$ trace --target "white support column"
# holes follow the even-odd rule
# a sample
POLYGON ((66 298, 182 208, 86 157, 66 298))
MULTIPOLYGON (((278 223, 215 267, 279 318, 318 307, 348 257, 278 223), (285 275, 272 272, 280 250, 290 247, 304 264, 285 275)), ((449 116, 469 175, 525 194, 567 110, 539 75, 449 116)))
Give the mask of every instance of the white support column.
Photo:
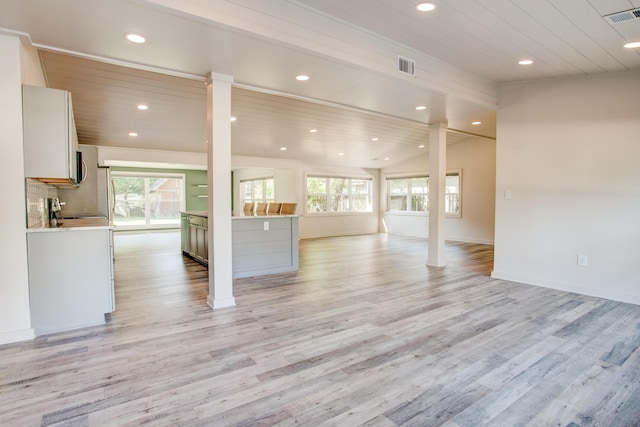
POLYGON ((2 152, 0 159, 0 177, 3 186, 2 195, 2 220, 0 224, 0 267, 2 274, 0 289, 0 345, 34 338, 34 331, 31 327, 28 273, 28 262, 26 236, 24 163, 22 125, 22 95, 21 90, 22 72, 29 71, 21 67, 21 44, 18 37, 3 34, 0 29, 0 94, 0 129, 2 152))
POLYGON ((429 130, 429 221, 428 253, 427 266, 446 266, 445 253, 444 223, 445 213, 445 208, 444 204, 445 196, 446 166, 446 139, 447 123, 435 123, 430 125, 429 130))
POLYGON ((235 306, 233 291, 231 193, 231 89, 233 78, 227 75, 211 73, 207 82, 208 105, 207 112, 208 134, 208 153, 207 157, 208 171, 208 245, 209 294, 207 300, 208 305, 214 309, 235 306))

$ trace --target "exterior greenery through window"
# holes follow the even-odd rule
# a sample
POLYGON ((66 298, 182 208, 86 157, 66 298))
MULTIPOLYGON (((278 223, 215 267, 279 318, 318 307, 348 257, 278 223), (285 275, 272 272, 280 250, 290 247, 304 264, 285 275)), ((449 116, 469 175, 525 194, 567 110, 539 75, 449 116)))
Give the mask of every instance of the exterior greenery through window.
POLYGON ((372 184, 373 180, 370 178, 355 178, 309 175, 306 178, 306 213, 313 213, 361 212, 372 212, 372 184))
MULTIPOLYGON (((403 177, 386 179, 387 185, 387 211, 392 212, 428 212, 429 208, 429 175, 421 175, 419 176, 403 177)), ((446 172, 445 193, 445 215, 460 217, 461 207, 461 171, 446 172)))
POLYGON ((241 197, 244 203, 256 203, 260 202, 265 203, 275 201, 275 186, 273 177, 266 178, 262 178, 247 180, 240 180, 241 192, 241 197))
POLYGON ((115 195, 114 216, 114 224, 119 227, 126 228, 178 227, 180 223, 180 211, 184 209, 184 174, 153 174, 113 172, 112 178, 115 195))

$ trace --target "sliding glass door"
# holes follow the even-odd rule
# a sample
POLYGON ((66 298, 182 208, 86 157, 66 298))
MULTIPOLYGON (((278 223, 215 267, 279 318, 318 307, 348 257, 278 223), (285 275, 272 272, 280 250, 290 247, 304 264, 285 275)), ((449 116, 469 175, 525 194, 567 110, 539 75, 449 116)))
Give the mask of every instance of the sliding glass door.
POLYGON ((114 223, 118 229, 171 228, 180 228, 180 211, 184 209, 185 180, 183 174, 164 174, 115 172, 111 174, 115 192, 114 223))

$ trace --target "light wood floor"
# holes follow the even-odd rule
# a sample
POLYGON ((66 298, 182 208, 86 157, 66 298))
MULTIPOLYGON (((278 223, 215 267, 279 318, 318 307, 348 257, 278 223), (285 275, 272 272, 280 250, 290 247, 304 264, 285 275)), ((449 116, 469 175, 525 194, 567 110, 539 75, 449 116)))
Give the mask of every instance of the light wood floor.
POLYGON ((491 279, 492 247, 482 245, 448 244, 448 268, 425 268, 426 240, 376 235, 301 241, 299 273, 236 280, 237 307, 212 312, 206 305, 207 289, 206 269, 180 255, 177 233, 118 235, 116 239, 116 309, 108 325, 45 336, 29 342, 0 346, 0 426, 168 425, 239 426, 295 425, 376 426, 631 426, 640 424, 640 307, 617 302, 491 279))

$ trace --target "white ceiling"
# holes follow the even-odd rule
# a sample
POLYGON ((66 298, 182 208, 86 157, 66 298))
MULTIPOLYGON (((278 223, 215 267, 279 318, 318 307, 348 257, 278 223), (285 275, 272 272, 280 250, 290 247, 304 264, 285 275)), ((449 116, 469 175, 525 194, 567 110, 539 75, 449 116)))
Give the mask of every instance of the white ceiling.
POLYGON ((236 83, 232 96, 232 114, 239 118, 232 126, 232 154, 285 158, 362 167, 381 167, 421 154, 428 139, 427 123, 446 121, 454 131, 447 135, 452 143, 478 135, 495 138, 495 113, 499 83, 640 69, 640 50, 623 49, 624 41, 640 40, 640 19, 611 25, 603 15, 640 7, 640 0, 458 0, 434 1, 436 9, 428 14, 417 13, 411 0, 151 0, 0 0, 0 28, 25 34, 40 51, 49 86, 72 90, 80 141, 87 144, 201 152, 206 151, 206 107, 205 76, 212 71, 232 75, 236 83), (396 69, 397 54, 416 60, 416 77, 402 75, 396 69), (134 45, 121 37, 128 31, 140 31, 150 40, 144 45, 134 45), (309 74, 312 80, 301 84, 292 77, 301 72, 309 74), (522 58, 532 58, 535 64, 526 68, 516 64, 522 58), (149 103, 150 109, 144 113, 134 109, 139 102, 149 103), (126 135, 132 129, 140 134, 135 140, 126 135), (415 105, 428 105, 427 111, 415 111, 415 105), (470 125, 472 120, 482 120, 481 126, 470 125))
POLYGON ((300 0, 298 1, 336 17, 375 32, 413 48, 497 82, 505 82, 582 74, 623 71, 640 68, 640 54, 622 47, 625 41, 640 40, 640 19, 611 25, 601 16, 640 7, 640 0, 458 0, 436 1, 437 9, 430 14, 417 14, 412 7, 420 1, 406 0, 399 1, 371 0, 300 0), (517 67, 516 61, 522 58, 535 59, 535 66, 528 68, 517 67))

